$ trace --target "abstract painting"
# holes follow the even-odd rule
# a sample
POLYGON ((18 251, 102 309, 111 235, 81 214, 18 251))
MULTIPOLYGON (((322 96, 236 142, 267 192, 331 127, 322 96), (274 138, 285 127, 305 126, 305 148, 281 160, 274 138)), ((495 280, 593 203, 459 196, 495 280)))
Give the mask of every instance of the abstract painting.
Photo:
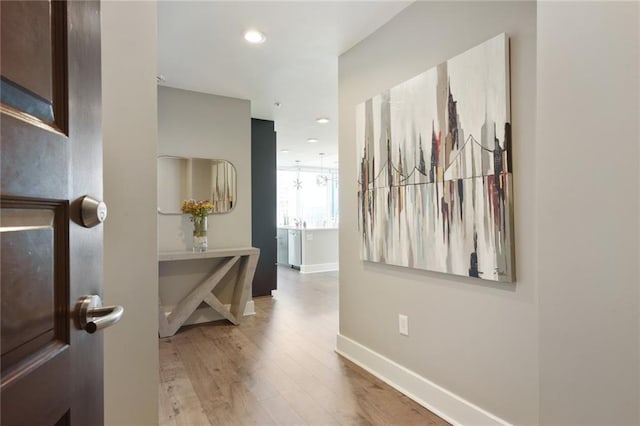
POLYGON ((515 280, 514 259, 510 105, 509 82, 509 46, 506 34, 501 34, 388 90, 367 100, 356 108, 356 143, 358 151, 358 204, 361 256, 363 260, 467 276, 494 281, 511 282, 515 280))

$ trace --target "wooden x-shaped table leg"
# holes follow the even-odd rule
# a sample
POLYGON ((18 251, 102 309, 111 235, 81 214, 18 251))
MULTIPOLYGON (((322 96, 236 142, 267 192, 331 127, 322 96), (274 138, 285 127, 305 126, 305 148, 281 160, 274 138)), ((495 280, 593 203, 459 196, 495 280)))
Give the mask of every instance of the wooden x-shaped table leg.
POLYGON ((251 254, 243 256, 239 255, 228 258, 222 262, 214 272, 180 301, 167 318, 160 300, 159 313, 159 337, 168 337, 174 335, 178 330, 193 313, 203 301, 228 320, 234 324, 238 325, 244 313, 245 306, 251 292, 251 285, 259 254, 251 254), (228 272, 238 262, 240 262, 238 275, 233 294, 230 308, 226 307, 212 292, 228 272))

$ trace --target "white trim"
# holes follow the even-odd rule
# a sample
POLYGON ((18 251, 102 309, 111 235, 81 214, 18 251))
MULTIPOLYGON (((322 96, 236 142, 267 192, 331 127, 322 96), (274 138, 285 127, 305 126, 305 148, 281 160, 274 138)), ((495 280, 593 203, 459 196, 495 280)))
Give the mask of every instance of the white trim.
POLYGON ((255 308, 255 304, 253 300, 248 300, 245 306, 244 315, 244 316, 255 315, 256 313, 255 308))
POLYGON ((339 263, 323 263, 325 264, 320 264, 300 265, 300 273, 306 274, 307 273, 316 273, 323 272, 338 271, 339 267, 339 263))
MULTIPOLYGON (((224 317, 209 307, 203 307, 195 310, 194 312, 187 320, 183 325, 190 325, 214 321, 223 320, 224 317)), ((255 315, 255 305, 253 300, 249 300, 245 305, 244 316, 255 315)), ((230 304, 225 304, 225 306, 228 310, 230 308, 230 304)), ((169 315, 170 311, 166 314, 169 315)))
POLYGON ((349 338, 339 334, 337 334, 336 352, 359 366, 447 421, 455 425, 511 425, 508 422, 479 407, 395 362, 349 338))

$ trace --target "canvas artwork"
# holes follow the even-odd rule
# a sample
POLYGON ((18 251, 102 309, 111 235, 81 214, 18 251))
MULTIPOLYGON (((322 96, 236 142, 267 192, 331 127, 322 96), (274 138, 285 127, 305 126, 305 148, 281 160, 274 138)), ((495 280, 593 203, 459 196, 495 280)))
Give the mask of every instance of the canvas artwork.
POLYGON ((509 54, 507 34, 502 34, 357 105, 356 130, 358 156, 358 193, 359 227, 361 238, 361 258, 365 260, 510 283, 515 280, 513 247, 511 140, 509 93, 509 54))

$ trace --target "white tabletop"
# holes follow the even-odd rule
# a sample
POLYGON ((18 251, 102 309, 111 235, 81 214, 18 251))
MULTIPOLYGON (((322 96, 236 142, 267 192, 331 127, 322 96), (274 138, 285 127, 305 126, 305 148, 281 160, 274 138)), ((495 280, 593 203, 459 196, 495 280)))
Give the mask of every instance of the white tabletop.
POLYGON ((237 248, 212 249, 204 252, 182 251, 162 251, 158 253, 158 261, 161 262, 166 261, 189 260, 196 259, 215 258, 237 256, 241 256, 257 254, 261 251, 257 248, 253 247, 241 247, 237 248))

